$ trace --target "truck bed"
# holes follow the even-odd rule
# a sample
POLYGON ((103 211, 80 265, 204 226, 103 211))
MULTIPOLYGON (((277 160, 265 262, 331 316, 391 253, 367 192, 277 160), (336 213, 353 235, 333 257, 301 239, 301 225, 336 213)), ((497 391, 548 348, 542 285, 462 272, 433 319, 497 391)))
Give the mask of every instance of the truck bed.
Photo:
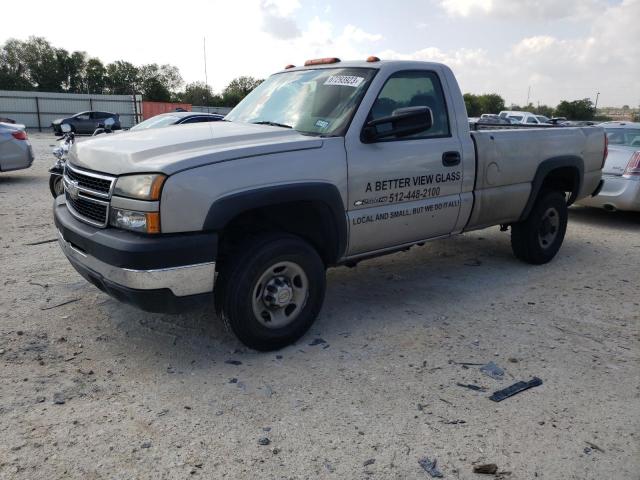
POLYGON ((572 159, 580 165, 584 173, 584 180, 580 186, 577 198, 583 198, 592 193, 597 187, 601 177, 602 155, 604 148, 604 135, 602 127, 581 127, 507 129, 499 128, 470 132, 474 144, 476 161, 476 174, 474 204, 466 230, 482 228, 492 225, 513 222, 519 219, 529 199, 538 168, 542 162, 557 159, 572 159))

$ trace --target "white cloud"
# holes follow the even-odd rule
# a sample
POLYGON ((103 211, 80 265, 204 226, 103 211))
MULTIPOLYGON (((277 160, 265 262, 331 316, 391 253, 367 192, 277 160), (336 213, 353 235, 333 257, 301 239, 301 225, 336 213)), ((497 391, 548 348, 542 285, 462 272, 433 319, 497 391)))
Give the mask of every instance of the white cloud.
POLYGON ((493 8, 493 0, 441 0, 440 4, 448 14, 453 16, 457 15, 466 17, 473 13, 480 12, 489 13, 493 8))
MULTIPOLYGON (((451 50, 443 50, 431 47, 407 53, 388 50, 379 53, 382 58, 429 60, 445 63, 454 70, 463 91, 478 93, 497 92, 511 102, 525 104, 529 86, 531 86, 531 101, 554 105, 564 99, 595 98, 596 91, 601 91, 600 105, 618 105, 637 102, 640 97, 640 63, 640 46, 637 21, 640 16, 640 0, 624 0, 619 4, 605 9, 590 22, 591 28, 588 34, 583 37, 564 39, 549 35, 540 35, 523 38, 502 54, 491 54, 485 50, 463 48, 451 50)), ((488 7, 490 12, 502 0, 443 0, 442 4, 459 15, 470 14, 475 9, 488 7)), ((514 8, 527 8, 529 1, 517 2, 509 0, 514 8)), ((540 1, 541 8, 551 7, 550 2, 540 1)))
POLYGON ((449 15, 465 17, 483 15, 488 15, 499 18, 553 20, 570 17, 577 20, 586 17, 592 17, 605 9, 606 5, 603 0, 440 0, 440 5, 449 15))
POLYGON ((263 7, 267 9, 272 9, 277 16, 286 17, 291 15, 297 10, 301 7, 299 0, 264 0, 262 3, 263 7))

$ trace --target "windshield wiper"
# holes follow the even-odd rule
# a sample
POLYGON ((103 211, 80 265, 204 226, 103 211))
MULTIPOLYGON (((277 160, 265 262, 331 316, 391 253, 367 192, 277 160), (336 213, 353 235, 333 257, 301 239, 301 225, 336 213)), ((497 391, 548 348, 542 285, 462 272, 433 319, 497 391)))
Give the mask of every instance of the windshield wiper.
POLYGON ((274 126, 279 127, 291 129, 293 128, 292 126, 275 122, 269 121, 258 121, 256 122, 252 122, 253 124, 264 125, 274 126))

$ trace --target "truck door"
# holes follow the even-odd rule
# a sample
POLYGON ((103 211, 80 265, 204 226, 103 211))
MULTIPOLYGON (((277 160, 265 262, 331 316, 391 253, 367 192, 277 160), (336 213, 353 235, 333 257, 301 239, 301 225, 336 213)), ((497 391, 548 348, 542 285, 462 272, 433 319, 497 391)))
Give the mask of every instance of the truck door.
POLYGON ((349 255, 355 255, 449 234, 454 230, 459 211, 463 176, 461 160, 462 154, 460 141, 452 130, 454 114, 447 106, 442 84, 437 72, 429 70, 411 70, 392 73, 384 82, 371 106, 365 122, 349 130, 345 140, 349 173, 348 184, 349 255), (391 115, 397 108, 427 106, 433 112, 433 124, 431 128, 418 134, 398 138, 390 137, 371 143, 363 143, 360 133, 368 121, 391 115))

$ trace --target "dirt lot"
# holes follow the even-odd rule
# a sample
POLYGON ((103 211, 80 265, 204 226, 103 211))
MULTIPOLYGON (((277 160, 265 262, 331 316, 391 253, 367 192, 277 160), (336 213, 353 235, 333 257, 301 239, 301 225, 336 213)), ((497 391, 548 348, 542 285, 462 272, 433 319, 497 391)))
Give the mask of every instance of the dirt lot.
POLYGON ((178 316, 148 314, 114 301, 83 280, 70 266, 55 243, 29 244, 55 239, 46 171, 51 162, 52 135, 31 135, 38 155, 32 169, 0 175, 0 478, 39 479, 247 478, 430 479, 417 460, 435 457, 445 479, 487 478, 471 472, 475 464, 497 463, 501 479, 640 479, 640 215, 572 208, 567 238, 559 255, 551 264, 535 268, 516 261, 511 254, 508 235, 495 228, 429 244, 419 249, 329 271, 327 300, 319 321, 298 344, 269 355, 247 351, 205 311, 178 316), (498 404, 487 399, 492 391, 538 375, 545 383, 498 404), (493 361, 507 371, 501 381, 483 375, 476 364, 493 361), (456 383, 481 385, 487 392, 460 387, 456 383))

